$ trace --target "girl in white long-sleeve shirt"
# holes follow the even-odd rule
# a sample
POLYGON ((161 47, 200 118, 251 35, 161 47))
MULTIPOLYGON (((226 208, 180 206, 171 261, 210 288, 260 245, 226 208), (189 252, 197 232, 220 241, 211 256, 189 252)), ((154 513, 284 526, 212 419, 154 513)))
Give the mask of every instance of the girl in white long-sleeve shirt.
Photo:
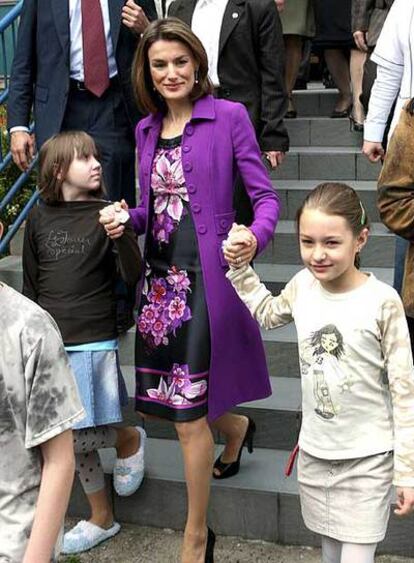
POLYGON ((308 528, 322 535, 322 559, 324 563, 373 563, 377 543, 385 536, 389 516, 392 482, 397 486, 397 514, 406 515, 414 508, 414 370, 407 325, 401 301, 395 290, 369 274, 358 270, 359 253, 367 241, 369 227, 366 213, 355 191, 345 184, 323 183, 310 193, 298 213, 298 226, 301 255, 306 268, 296 274, 277 297, 272 296, 249 265, 240 265, 240 248, 249 244, 250 234, 246 228, 234 225, 223 250, 231 268, 227 275, 239 295, 261 326, 270 330, 294 321, 297 329, 303 400, 303 422, 299 439, 298 477, 303 518, 308 528))

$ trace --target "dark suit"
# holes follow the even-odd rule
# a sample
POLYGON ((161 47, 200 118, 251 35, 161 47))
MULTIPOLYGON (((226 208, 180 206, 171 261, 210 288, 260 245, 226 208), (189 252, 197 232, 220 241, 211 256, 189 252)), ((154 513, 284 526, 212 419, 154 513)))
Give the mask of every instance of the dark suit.
MULTIPOLYGON (((281 24, 274 0, 229 0, 222 20, 219 49, 218 74, 220 82, 218 97, 243 103, 246 107, 256 131, 258 141, 262 151, 287 151, 289 147, 289 139, 283 123, 283 117, 287 108, 287 100, 284 83, 284 48, 281 24)), ((175 0, 169 9, 168 15, 177 17, 191 26, 192 18, 197 0, 175 0)), ((236 188, 235 205, 238 212, 237 221, 248 225, 251 219, 251 211, 250 202, 244 190, 239 184, 236 188)))
MULTIPOLYGON (((8 127, 28 126, 32 107, 34 111, 36 139, 38 148, 52 135, 64 129, 79 129, 89 132, 95 139, 101 151, 104 176, 110 195, 114 198, 125 197, 133 204, 135 188, 134 175, 134 144, 133 131, 139 116, 133 97, 130 75, 131 64, 138 41, 138 36, 121 23, 121 13, 125 0, 108 0, 111 35, 118 72, 117 79, 112 80, 110 88, 99 99, 88 92, 76 90, 70 80, 70 47, 69 0, 25 0, 21 15, 18 38, 11 76, 8 110, 8 127)), ((149 19, 157 18, 153 0, 139 0, 138 4, 142 7, 149 19)))

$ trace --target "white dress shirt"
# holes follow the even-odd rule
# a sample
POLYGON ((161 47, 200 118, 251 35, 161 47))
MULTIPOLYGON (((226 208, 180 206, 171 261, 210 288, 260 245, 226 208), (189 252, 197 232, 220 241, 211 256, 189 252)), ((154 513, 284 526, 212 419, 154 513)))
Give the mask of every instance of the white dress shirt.
POLYGON ((414 96, 414 2, 405 0, 395 0, 386 19, 371 60, 377 64, 377 77, 372 90, 369 105, 369 109, 364 128, 364 141, 382 142, 388 118, 393 104, 397 97, 396 104, 390 129, 389 138, 390 138, 398 122, 401 111, 406 102, 414 96))
MULTIPOLYGON (((84 81, 83 49, 82 34, 82 25, 81 0, 69 0, 69 7, 70 35, 70 78, 80 81, 84 81)), ((117 74, 117 69, 111 35, 110 28, 108 0, 100 0, 103 18, 107 54, 108 58, 109 73, 110 79, 117 74)))
POLYGON ((202 43, 207 53, 209 66, 209 76, 215 87, 220 86, 218 72, 219 43, 223 17, 228 1, 229 0, 199 0, 196 5, 193 15, 191 27, 193 32, 196 34, 202 43))

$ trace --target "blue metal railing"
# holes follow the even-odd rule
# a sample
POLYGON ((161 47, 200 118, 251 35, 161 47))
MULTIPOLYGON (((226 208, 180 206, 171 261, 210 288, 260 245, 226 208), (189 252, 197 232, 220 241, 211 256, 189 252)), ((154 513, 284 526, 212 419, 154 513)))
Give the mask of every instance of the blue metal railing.
MULTIPOLYGON (((12 63, 16 45, 18 20, 23 6, 23 0, 19 0, 14 7, 10 9, 0 21, 0 72, 2 82, 0 88, 0 106, 7 102, 9 90, 9 83, 12 63)), ((0 243, 0 255, 6 252, 9 244, 38 198, 38 192, 35 190, 17 216, 0 243)), ((31 164, 28 170, 21 173, 0 202, 0 213, 6 210, 8 206, 12 204, 14 198, 20 195, 27 182, 37 162, 37 157, 31 164)), ((13 166, 12 158, 8 142, 7 133, 5 127, 0 127, 0 173, 5 174, 8 168, 13 166)), ((33 132, 33 124, 30 131, 33 132)))

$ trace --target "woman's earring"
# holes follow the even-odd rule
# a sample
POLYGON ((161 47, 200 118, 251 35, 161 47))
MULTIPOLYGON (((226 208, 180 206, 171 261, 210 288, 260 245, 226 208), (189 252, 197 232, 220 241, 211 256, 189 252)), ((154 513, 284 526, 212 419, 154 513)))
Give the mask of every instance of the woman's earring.
POLYGON ((195 69, 194 76, 194 80, 195 84, 198 84, 199 82, 199 73, 198 68, 196 71, 195 69))

